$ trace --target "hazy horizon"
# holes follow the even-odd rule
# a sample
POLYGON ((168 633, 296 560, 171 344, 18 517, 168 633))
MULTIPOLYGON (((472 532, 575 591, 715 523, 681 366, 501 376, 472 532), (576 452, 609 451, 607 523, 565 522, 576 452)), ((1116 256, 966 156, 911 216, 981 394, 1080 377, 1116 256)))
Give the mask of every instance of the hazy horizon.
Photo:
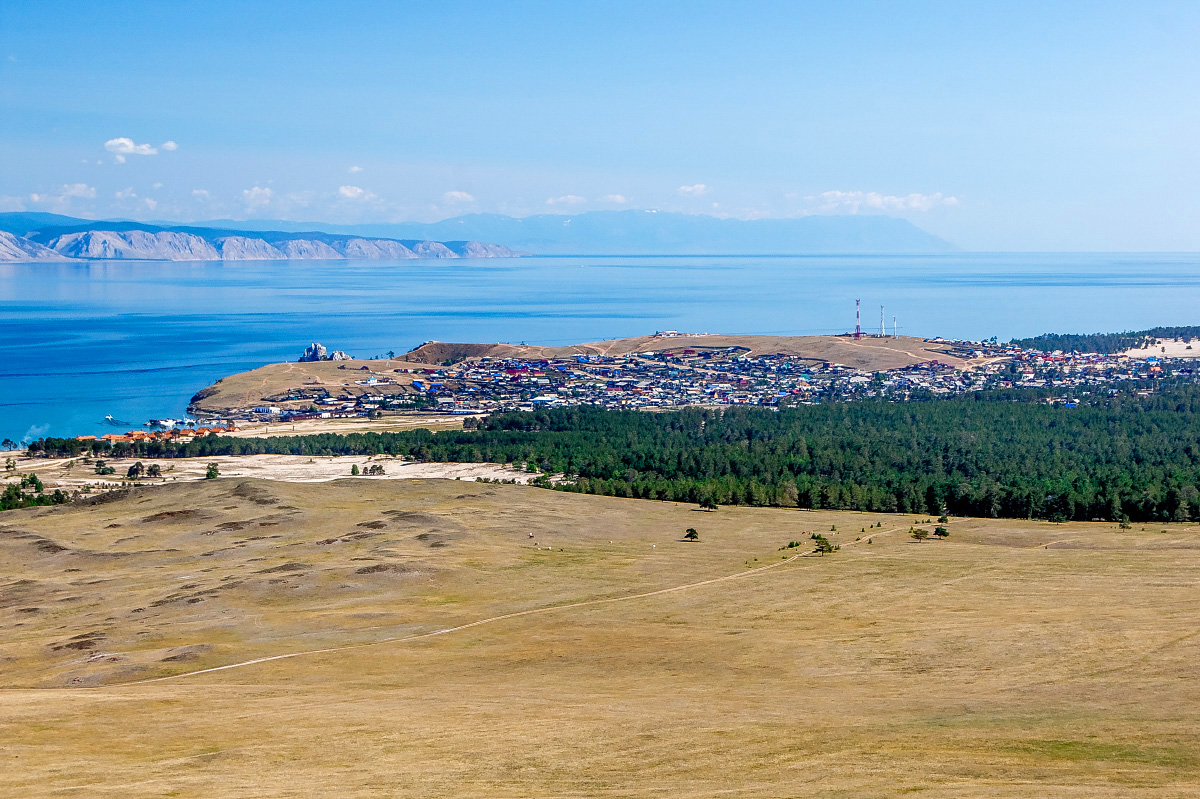
POLYGON ((1200 198, 1194 188, 1200 157, 1190 143, 1200 120, 1194 89, 1200 77, 1200 8, 1187 3, 1024 5, 990 9, 935 2, 903 7, 858 2, 830 8, 784 4, 607 4, 600 9, 531 4, 349 5, 332 14, 319 4, 298 3, 279 8, 213 3, 203 8, 84 2, 58 8, 19 0, 0 11, 0 156, 7 166, 0 184, 0 209, 151 220, 272 219, 340 224, 430 221, 476 212, 516 215, 635 208, 753 219, 825 214, 894 215, 972 251, 1200 251, 1200 198))

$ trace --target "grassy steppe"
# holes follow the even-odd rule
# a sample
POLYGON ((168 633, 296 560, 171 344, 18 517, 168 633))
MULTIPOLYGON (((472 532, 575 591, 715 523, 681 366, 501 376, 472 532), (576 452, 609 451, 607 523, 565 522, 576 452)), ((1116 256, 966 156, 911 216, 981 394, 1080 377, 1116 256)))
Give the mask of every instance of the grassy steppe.
POLYGON ((746 508, 705 513, 686 506, 452 481, 281 483, 225 479, 147 489, 93 504, 9 512, 0 517, 0 759, 0 795, 126 797, 897 796, 1200 796, 1200 688, 1194 678, 1200 647, 1200 537, 1196 527, 955 520, 948 541, 913 542, 906 533, 916 517, 746 508), (776 563, 774 568, 667 593, 519 616, 407 642, 394 640, 519 611, 632 595, 733 575, 776 563), (840 552, 785 562, 781 545, 836 526, 840 552), (188 676, 189 672, 276 655, 325 649, 329 651, 188 676), (679 541, 687 526, 700 530, 699 544, 679 541), (881 522, 868 545, 860 529, 881 522))

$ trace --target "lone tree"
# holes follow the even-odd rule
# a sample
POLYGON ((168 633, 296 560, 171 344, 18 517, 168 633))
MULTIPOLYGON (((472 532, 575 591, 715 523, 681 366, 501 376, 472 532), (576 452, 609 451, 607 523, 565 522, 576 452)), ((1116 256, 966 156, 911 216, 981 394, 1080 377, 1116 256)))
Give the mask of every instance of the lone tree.
POLYGON ((139 461, 129 467, 127 471, 127 477, 136 479, 140 477, 144 470, 143 464, 139 461))
POLYGON ((815 552, 823 556, 825 554, 833 552, 835 548, 827 538, 820 534, 814 534, 813 537, 816 547, 814 551, 815 552))
POLYGON ((218 462, 211 462, 207 464, 205 475, 205 479, 215 479, 220 475, 218 462))
POLYGON ((922 528, 916 528, 911 530, 911 537, 917 541, 922 542, 929 538, 929 532, 922 528))
POLYGON ((699 541, 699 536, 698 531, 694 528, 688 528, 685 533, 683 537, 684 541, 699 541))
POLYGON ((146 473, 148 477, 155 478, 161 477, 161 468, 159 464, 155 463, 150 465, 147 469, 146 473))
POLYGON ((935 535, 941 538, 949 537, 949 531, 945 526, 939 525, 934 529, 934 535, 935 535))
POLYGON ((357 464, 352 464, 350 472, 351 476, 356 476, 360 474, 359 468, 357 464))

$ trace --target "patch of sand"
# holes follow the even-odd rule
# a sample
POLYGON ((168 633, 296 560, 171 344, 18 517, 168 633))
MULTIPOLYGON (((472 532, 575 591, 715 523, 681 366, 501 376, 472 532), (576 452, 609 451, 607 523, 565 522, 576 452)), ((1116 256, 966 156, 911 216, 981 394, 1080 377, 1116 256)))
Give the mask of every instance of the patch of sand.
POLYGON ((137 458, 109 459, 104 462, 115 469, 114 475, 96 475, 94 464, 84 464, 82 460, 21 458, 17 462, 16 472, 5 477, 0 483, 17 482, 20 474, 33 472, 42 480, 46 490, 60 489, 71 491, 90 485, 99 489, 128 487, 136 481, 124 479, 130 466, 140 461, 147 470, 151 464, 157 464, 162 471, 162 478, 140 477, 136 482, 149 486, 203 480, 209 463, 217 463, 221 477, 252 477, 266 480, 303 483, 323 482, 351 477, 351 467, 357 465, 361 471, 372 465, 383 466, 384 475, 354 478, 366 480, 394 480, 436 478, 455 480, 474 480, 478 478, 512 480, 524 483, 536 475, 498 464, 482 463, 444 463, 416 462, 385 456, 299 456, 267 454, 263 455, 217 456, 202 458, 137 458))
POLYGON ((1200 357, 1200 340, 1188 341, 1180 339, 1160 339, 1158 345, 1148 345, 1143 348, 1125 350, 1122 354, 1137 359, 1144 359, 1149 357, 1170 358, 1195 358, 1200 357))

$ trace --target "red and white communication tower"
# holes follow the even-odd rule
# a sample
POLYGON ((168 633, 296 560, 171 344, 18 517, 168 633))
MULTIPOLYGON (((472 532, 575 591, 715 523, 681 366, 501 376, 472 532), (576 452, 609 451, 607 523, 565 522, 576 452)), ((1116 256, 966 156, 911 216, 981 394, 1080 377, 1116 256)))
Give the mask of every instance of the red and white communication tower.
POLYGON ((861 339, 861 330, 860 307, 860 300, 856 299, 856 326, 854 336, 855 339, 861 339))

